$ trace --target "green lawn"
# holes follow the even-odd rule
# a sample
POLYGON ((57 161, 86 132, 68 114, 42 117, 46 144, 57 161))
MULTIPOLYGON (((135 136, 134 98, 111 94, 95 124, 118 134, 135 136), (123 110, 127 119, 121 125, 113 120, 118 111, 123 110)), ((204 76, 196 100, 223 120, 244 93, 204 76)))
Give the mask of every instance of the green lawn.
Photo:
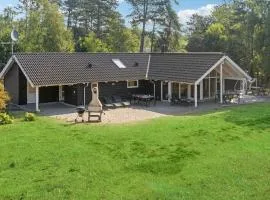
POLYGON ((20 118, 12 125, 0 126, 0 199, 106 199, 110 200, 115 199, 192 199, 196 200, 201 199, 229 199, 269 199, 270 195, 270 103, 236 107, 215 112, 191 116, 173 117, 167 117, 130 125, 72 125, 43 117, 39 117, 36 122, 23 122, 20 118))

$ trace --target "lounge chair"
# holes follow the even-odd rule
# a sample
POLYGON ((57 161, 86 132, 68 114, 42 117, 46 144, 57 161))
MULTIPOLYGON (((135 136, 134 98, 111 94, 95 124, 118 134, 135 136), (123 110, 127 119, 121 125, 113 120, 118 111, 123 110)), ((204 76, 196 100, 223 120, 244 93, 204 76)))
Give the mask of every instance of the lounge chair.
POLYGON ((130 106, 131 105, 130 102, 123 99, 119 96, 115 95, 113 96, 112 97, 112 98, 114 102, 115 103, 119 103, 125 106, 130 106))
POLYGON ((103 105, 106 109, 110 109, 115 108, 115 106, 112 101, 112 100, 106 97, 101 97, 100 100, 103 105))
POLYGON ((114 102, 113 101, 111 97, 103 97, 105 101, 107 104, 111 104, 115 107, 117 108, 122 107, 123 107, 123 104, 122 103, 114 102))

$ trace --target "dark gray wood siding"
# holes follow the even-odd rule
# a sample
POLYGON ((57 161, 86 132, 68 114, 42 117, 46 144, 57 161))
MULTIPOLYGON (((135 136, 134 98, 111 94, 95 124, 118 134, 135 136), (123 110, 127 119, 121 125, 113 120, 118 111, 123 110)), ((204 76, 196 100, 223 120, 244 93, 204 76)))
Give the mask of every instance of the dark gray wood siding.
POLYGON ((14 63, 10 70, 7 73, 4 78, 4 84, 5 88, 9 95, 11 99, 11 101, 10 102, 14 104, 18 104, 22 105, 27 104, 27 82, 26 78, 18 66, 17 63, 14 63))
POLYGON ((79 86, 75 85, 67 85, 63 87, 64 95, 64 102, 72 105, 78 105, 77 102, 77 87, 79 86))
POLYGON ((39 96, 40 103, 57 102, 59 101, 59 86, 51 86, 49 87, 40 87, 39 96))
POLYGON ((14 63, 10 70, 7 73, 4 78, 4 86, 9 95, 11 99, 11 103, 18 104, 19 104, 19 68, 17 64, 15 63, 14 63))
MULTIPOLYGON (((104 96, 108 96, 109 97, 115 95, 128 98, 131 94, 149 94, 153 95, 154 91, 154 87, 152 83, 150 81, 146 80, 140 80, 139 83, 139 87, 137 88, 127 88, 127 83, 126 81, 114 82, 110 82, 104 83, 106 82, 99 83, 99 95, 100 97, 104 96)), ((91 88, 91 84, 90 83, 87 87, 85 84, 77 84, 79 85, 68 86, 64 86, 64 90, 65 102, 74 105, 83 105, 84 103, 84 86, 85 88, 85 93, 86 105, 88 105, 92 98, 91 88)))
POLYGON ((127 83, 126 81, 114 82, 103 83, 99 83, 99 94, 101 97, 104 96, 111 96, 116 95, 124 97, 129 97, 133 94, 153 94, 153 88, 154 88, 153 84, 146 80, 140 80, 139 83, 139 87, 137 88, 127 88, 127 83))
POLYGON ((27 104, 27 80, 26 78, 20 69, 19 70, 19 105, 23 105, 27 104))

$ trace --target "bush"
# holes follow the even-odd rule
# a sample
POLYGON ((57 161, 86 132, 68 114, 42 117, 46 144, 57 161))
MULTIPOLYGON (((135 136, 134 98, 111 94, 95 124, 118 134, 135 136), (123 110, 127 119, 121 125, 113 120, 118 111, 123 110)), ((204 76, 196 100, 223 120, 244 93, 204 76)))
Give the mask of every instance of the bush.
POLYGON ((2 83, 0 81, 0 111, 5 109, 6 107, 7 102, 10 100, 10 99, 7 93, 4 89, 4 87, 2 83))
POLYGON ((13 123, 13 117, 12 117, 6 113, 0 113, 0 125, 11 124, 13 123))
POLYGON ((35 114, 26 112, 24 117, 24 121, 35 121, 36 117, 35 114))

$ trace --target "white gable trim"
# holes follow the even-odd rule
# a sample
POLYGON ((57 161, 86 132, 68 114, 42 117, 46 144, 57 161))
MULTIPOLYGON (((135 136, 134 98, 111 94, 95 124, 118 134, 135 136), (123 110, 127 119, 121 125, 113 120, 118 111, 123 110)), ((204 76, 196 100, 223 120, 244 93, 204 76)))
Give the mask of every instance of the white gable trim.
POLYGON ((13 63, 16 62, 26 78, 29 83, 30 83, 31 87, 35 87, 33 83, 28 76, 22 66, 14 54, 9 60, 8 62, 0 74, 0 79, 4 78, 4 77, 8 71, 9 71, 12 66, 13 63))
POLYGON ((12 65, 14 62, 13 55, 9 60, 8 62, 3 69, 0 74, 0 79, 3 79, 6 74, 7 73, 9 69, 12 65))
POLYGON ((21 70, 29 83, 30 83, 31 87, 35 87, 35 86, 28 76, 20 63, 16 57, 15 55, 14 58, 21 70))
POLYGON ((223 60, 227 57, 224 56, 215 64, 201 77, 195 82, 195 85, 198 85, 210 72, 211 74, 211 70, 212 71, 219 65, 225 61, 223 60))
POLYGON ((243 74, 248 80, 252 80, 252 78, 240 67, 238 66, 240 65, 238 65, 231 59, 227 56, 226 55, 226 59, 231 65, 232 63, 232 67, 233 66, 243 74))
POLYGON ((224 56, 214 65, 201 77, 195 82, 195 84, 199 84, 206 76, 218 66, 223 63, 225 62, 225 60, 229 62, 232 66, 233 67, 239 72, 245 76, 245 78, 249 80, 249 81, 253 79, 243 70, 232 60, 227 56, 224 56))

